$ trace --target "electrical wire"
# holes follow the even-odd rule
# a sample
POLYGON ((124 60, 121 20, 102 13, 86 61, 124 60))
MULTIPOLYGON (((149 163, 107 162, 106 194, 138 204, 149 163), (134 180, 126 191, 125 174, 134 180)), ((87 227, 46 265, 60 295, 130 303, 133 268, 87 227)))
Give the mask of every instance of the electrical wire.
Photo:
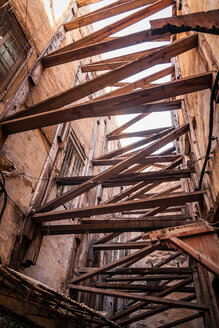
POLYGON ((1 170, 0 169, 0 173, 2 180, 2 182, 0 178, 0 197, 1 197, 3 193, 4 195, 4 199, 2 208, 0 212, 0 222, 2 218, 6 207, 7 206, 7 202, 8 196, 7 192, 5 188, 5 179, 3 174, 1 170))
POLYGON ((201 172, 200 176, 199 185, 199 190, 201 190, 202 186, 203 178, 205 173, 205 169, 207 164, 207 162, 209 159, 209 155, 211 151, 212 137, 213 129, 213 125, 214 107, 214 103, 218 89, 219 73, 219 71, 218 71, 216 76, 214 84, 211 92, 210 103, 209 123, 209 131, 208 144, 206 152, 205 158, 201 172))

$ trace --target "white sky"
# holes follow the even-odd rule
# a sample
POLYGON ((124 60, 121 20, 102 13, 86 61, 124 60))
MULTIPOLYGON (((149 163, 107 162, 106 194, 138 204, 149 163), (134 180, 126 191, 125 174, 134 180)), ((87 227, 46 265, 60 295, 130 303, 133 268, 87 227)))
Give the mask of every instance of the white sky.
MULTIPOLYGON (((161 112, 157 113, 152 113, 145 118, 138 122, 133 125, 126 130, 128 132, 144 130, 168 126, 172 125, 171 120, 170 112, 161 112)), ((171 6, 165 9, 122 30, 112 35, 117 37, 122 36, 140 31, 146 29, 150 29, 150 20, 168 17, 172 16, 171 6)), ((168 42, 145 42, 137 45, 109 52, 102 55, 102 59, 106 59, 130 53, 145 50, 152 48, 157 47, 168 44, 168 42)), ((133 82, 137 80, 145 77, 158 71, 170 66, 170 64, 163 64, 161 65, 157 65, 132 76, 122 81, 125 82, 133 82)), ((142 9, 143 7, 130 11, 126 13, 122 14, 97 22, 93 25, 95 30, 99 30, 105 26, 111 24, 120 19, 134 12, 142 9)), ((111 4, 117 0, 105 0, 94 4, 90 5, 90 10, 93 11, 102 7, 111 4)), ((135 114, 131 114, 127 115, 121 115, 116 117, 118 126, 123 124, 131 119, 137 115, 135 114)), ((127 139, 122 139, 121 142, 122 146, 124 146, 134 142, 142 138, 131 138, 127 139)), ((163 78, 156 81, 156 83, 164 83, 170 81, 170 76, 168 76, 163 78)))

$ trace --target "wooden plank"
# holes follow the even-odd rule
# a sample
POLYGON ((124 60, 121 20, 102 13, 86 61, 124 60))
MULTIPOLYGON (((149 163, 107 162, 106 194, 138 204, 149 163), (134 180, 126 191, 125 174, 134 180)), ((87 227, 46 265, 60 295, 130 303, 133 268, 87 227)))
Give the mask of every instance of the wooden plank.
POLYGON ((175 81, 159 86, 151 87, 142 91, 136 91, 130 94, 100 101, 93 103, 71 107, 67 107, 25 117, 10 119, 1 123, 1 125, 5 132, 7 134, 15 133, 25 131, 36 128, 57 124, 61 122, 65 122, 83 118, 104 116, 109 115, 111 116, 130 113, 158 111, 167 110, 167 107, 162 107, 162 103, 147 104, 145 105, 138 103, 145 103, 159 100, 163 97, 167 98, 198 91, 210 88, 212 79, 212 73, 205 73, 200 75, 175 81), (113 104, 114 100, 118 103, 113 104))
POLYGON ((175 33, 179 33, 187 31, 195 31, 204 33, 208 33, 218 35, 219 33, 219 10, 212 10, 208 11, 202 12, 197 12, 189 14, 176 16, 167 18, 163 18, 155 20, 150 21, 154 34, 160 34, 168 32, 175 34, 175 33))
MULTIPOLYGON (((165 181, 172 178, 177 179, 183 178, 186 177, 190 177, 191 173, 194 173, 194 170, 190 169, 179 169, 175 170, 171 170, 151 171, 141 173, 125 174, 121 174, 118 176, 112 178, 112 179, 104 181, 102 184, 103 186, 114 185, 121 185, 132 184, 141 181, 149 181, 160 180, 164 179, 165 181)), ((77 185, 94 178, 96 176, 75 176, 73 177, 63 177, 55 178, 56 181, 59 186, 68 185, 77 185)), ((147 195, 144 196, 147 197, 147 195)))
POLYGON ((186 124, 182 126, 171 132, 160 139, 151 144, 144 149, 139 151, 127 159, 104 171, 97 175, 95 178, 91 179, 70 191, 55 199, 43 205, 39 210, 43 212, 48 211, 54 209, 85 192, 90 190, 102 182, 120 173, 140 159, 151 154, 166 144, 177 138, 183 134, 188 131, 190 125, 186 124))
POLYGON ((150 83, 153 82, 163 77, 173 73, 174 69, 173 66, 171 66, 169 67, 164 69, 148 76, 131 83, 127 86, 121 88, 117 90, 112 91, 101 97, 101 99, 106 99, 104 98, 112 97, 125 94, 130 92, 136 89, 140 88, 144 89, 153 85, 150 83))
POLYGON ((145 220, 137 221, 139 220, 125 221, 124 220, 116 222, 111 223, 110 221, 106 223, 100 222, 99 220, 95 221, 95 219, 93 223, 78 224, 62 225, 57 225, 41 226, 40 231, 45 235, 55 235, 76 234, 97 233, 120 232, 140 232, 151 231, 156 229, 160 229, 163 227, 171 227, 185 224, 184 220, 180 221, 180 220, 176 221, 176 220, 172 221, 162 220, 145 220))
MULTIPOLYGON (((91 64, 85 65, 87 66, 91 65, 93 66, 97 65, 110 64, 121 62, 130 62, 139 58, 143 56, 148 55, 158 50, 161 50, 164 46, 160 47, 157 47, 146 50, 130 53, 122 56, 118 56, 107 59, 104 59, 93 62, 91 64)), ((118 82, 118 87, 125 86, 129 84, 129 83, 118 82)))
POLYGON ((104 214, 120 212, 123 210, 128 210, 146 208, 151 208, 167 204, 170 206, 175 205, 182 205, 191 202, 202 201, 204 195, 204 191, 197 191, 195 192, 187 193, 183 193, 179 195, 171 195, 160 197, 155 197, 150 199, 142 200, 128 201, 117 203, 112 203, 100 205, 95 206, 91 207, 80 208, 62 211, 51 212, 39 213, 33 214, 32 217, 36 223, 53 221, 76 218, 89 217, 95 215, 100 215, 104 214))
POLYGON ((132 293, 119 292, 115 291, 96 288, 92 287, 77 285, 72 284, 68 286, 70 289, 80 291, 108 296, 135 300, 139 301, 152 302, 150 303, 169 305, 174 308, 185 308, 198 310, 203 311, 207 311, 209 310, 208 306, 204 305, 204 304, 188 302, 184 301, 180 301, 164 298, 153 296, 142 296, 132 293))
MULTIPOLYGON (((97 288, 116 289, 129 291, 140 292, 160 291, 162 291, 167 287, 163 286, 159 286, 152 284, 145 285, 143 284, 138 284, 118 283, 106 282, 108 283, 103 282, 103 283, 96 282, 95 285, 96 289, 97 288)), ((194 287, 180 287, 176 289, 176 292, 190 293, 194 293, 195 291, 194 287)))
POLYGON ((121 13, 127 12, 128 11, 134 9, 153 3, 157 1, 158 0, 131 0, 133 1, 129 1, 122 4, 116 5, 112 3, 110 7, 107 6, 107 8, 103 7, 102 10, 98 10, 91 13, 87 15, 81 16, 68 22, 64 24, 65 31, 70 31, 77 28, 105 19, 109 17, 112 17, 121 13))
POLYGON ((108 140, 115 140, 128 138, 137 137, 143 137, 157 133, 168 129, 173 128, 170 126, 168 127, 158 128, 154 129, 139 131, 133 132, 129 132, 118 134, 112 134, 114 133, 109 134, 106 136, 108 140))
POLYGON ((90 45, 101 41, 105 39, 115 33, 141 20, 152 15, 158 11, 159 11, 173 4, 173 0, 161 0, 156 2, 125 17, 100 29, 77 41, 76 41, 72 44, 72 48, 76 49, 86 45, 90 45))
MULTIPOLYGON (((153 156, 148 156, 138 161, 138 164, 145 164, 162 163, 173 162, 181 157, 181 155, 168 155, 164 156, 160 155, 156 156, 157 155, 151 155, 153 156)), ((125 159, 125 157, 121 157, 121 158, 97 160, 97 159, 92 160, 92 165, 95 166, 105 166, 114 165, 120 162, 125 159)))
POLYGON ((134 149, 151 142, 155 140, 174 130, 174 127, 170 127, 165 130, 162 130, 158 133, 160 134, 154 134, 150 136, 148 136, 136 142, 130 144, 124 147, 122 147, 120 148, 107 153, 96 159, 109 159, 118 156, 127 152, 134 149))
POLYGON ((130 262, 131 260, 137 258, 135 257, 140 257, 142 258, 154 252, 160 245, 160 243, 156 243, 158 244, 152 246, 148 246, 129 255, 118 260, 107 264, 99 268, 95 268, 90 272, 88 272, 80 276, 73 279, 72 279, 70 283, 78 283, 82 281, 86 280, 95 276, 101 273, 105 273, 105 272, 123 264, 130 262))
POLYGON ((90 4, 96 3, 101 1, 103 0, 77 0, 77 4, 79 8, 80 7, 86 6, 90 4))
MULTIPOLYGON (((193 273, 193 269, 190 267, 173 267, 169 266, 169 267, 158 268, 148 267, 129 267, 117 268, 113 270, 107 270, 107 274, 114 275, 130 275, 135 274, 133 275, 140 274, 148 275, 161 274, 180 274, 178 275, 184 274, 188 274, 193 273)), ((87 267, 80 267, 78 273, 82 273, 93 272, 93 268, 87 267)), ((100 272, 97 274, 106 274, 106 271, 102 272, 104 273, 100 272)), ((159 249, 160 245, 157 245, 157 249, 159 249)))
POLYGON ((140 249, 146 247, 150 245, 150 242, 134 242, 130 243, 126 242, 127 243, 123 243, 113 242, 115 243, 99 244, 93 244, 93 249, 96 251, 108 250, 112 250, 131 249, 140 249))
MULTIPOLYGON (((31 115, 58 108, 62 106, 65 106, 89 95, 103 89, 110 84, 117 82, 152 66, 162 63, 164 58, 172 58, 193 48, 197 46, 197 35, 193 35, 186 38, 182 39, 159 50, 147 56, 147 55, 140 58, 111 72, 99 76, 92 80, 86 82, 86 83, 76 86, 56 95, 49 98, 35 105, 30 107, 24 112, 26 116, 28 112, 30 116, 31 115)), ((153 101, 163 99, 169 97, 169 96, 162 97, 159 95, 158 99, 152 100, 153 101)), ((196 91, 202 89, 196 87, 196 91)), ((176 96, 181 93, 176 92, 176 96)), ((206 77, 206 74, 200 76, 206 77)), ((136 91, 136 96, 138 94, 136 91)), ((144 101, 145 103, 149 101, 144 101)), ((112 98, 109 99, 112 101, 112 98)))
MULTIPOLYGON (((151 30, 143 30, 145 31, 138 32, 121 37, 118 37, 111 40, 105 41, 92 45, 84 47, 77 49, 71 49, 73 44, 71 44, 62 48, 58 51, 52 53, 52 54, 45 56, 41 59, 43 66, 46 68, 74 61, 93 56, 99 55, 103 53, 123 48, 141 43, 147 42, 160 41, 170 41, 170 34, 159 36, 151 36, 151 30)), ((136 53, 138 59, 141 55, 139 57, 136 53)), ((133 60, 137 58, 132 59, 133 60)))

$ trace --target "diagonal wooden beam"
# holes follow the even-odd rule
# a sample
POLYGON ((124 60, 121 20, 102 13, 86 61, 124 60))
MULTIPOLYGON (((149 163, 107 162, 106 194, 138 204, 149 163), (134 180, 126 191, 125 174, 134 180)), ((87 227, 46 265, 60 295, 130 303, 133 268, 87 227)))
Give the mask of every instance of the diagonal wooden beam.
POLYGON ((149 75, 146 77, 138 80, 130 84, 119 89, 106 94, 99 99, 105 99, 107 98, 125 94, 131 92, 135 89, 141 88, 144 89, 148 87, 152 86, 151 82, 155 81, 163 77, 173 73, 174 69, 173 65, 169 67, 164 69, 153 74, 149 75))
POLYGON ((115 33, 143 19, 152 15, 158 11, 159 11, 173 4, 173 0, 159 0, 152 4, 129 15, 128 16, 106 26, 77 41, 72 44, 72 48, 76 49, 86 45, 90 45, 101 41, 105 39, 115 33))
MULTIPOLYGON (((25 112, 20 115, 32 115, 36 113, 39 113, 65 106, 98 91, 103 89, 110 84, 117 82, 152 66, 162 63, 164 58, 172 58, 193 48, 197 46, 197 35, 193 35, 186 38, 182 39, 159 50, 147 56, 147 55, 140 58, 111 72, 102 75, 98 77, 83 84, 74 87, 63 92, 59 94, 42 101, 34 106, 29 107, 25 112)), ((158 99, 164 99, 164 97, 158 97, 158 99)), ((18 114, 15 115, 18 117, 18 114)))
POLYGON ((98 175, 70 191, 51 201, 43 205, 43 206, 38 210, 42 212, 49 211, 56 208, 70 200, 75 198, 83 193, 88 191, 104 181, 120 173, 125 169, 133 164, 137 161, 144 157, 149 155, 157 150, 166 144, 177 138, 189 130, 189 126, 190 125, 186 124, 169 133, 153 143, 148 146, 144 149, 139 151, 135 154, 127 159, 126 159, 112 167, 99 174, 98 175))
POLYGON ((37 223, 77 218, 88 217, 95 215, 100 215, 104 214, 121 212, 124 210, 128 211, 136 209, 149 208, 160 206, 167 204, 171 206, 183 205, 190 202, 203 201, 204 191, 197 191, 195 192, 187 193, 183 193, 175 195, 171 195, 160 197, 156 197, 143 200, 128 201, 117 203, 112 203, 95 206, 68 210, 62 211, 51 212, 39 213, 33 214, 32 217, 37 223))
POLYGON ((147 130, 133 132, 129 132, 118 134, 112 134, 114 133, 109 134, 106 136, 108 140, 115 140, 128 138, 137 137, 145 137, 152 134, 157 133, 158 133, 167 129, 170 129, 171 127, 170 125, 169 127, 159 128, 147 130))
MULTIPOLYGON (((191 173, 194 173, 194 169, 179 169, 175 170, 171 170, 151 171, 139 173, 126 174, 126 172, 103 182, 102 185, 103 187, 109 186, 128 185, 137 183, 139 181, 151 181, 162 180, 166 181, 171 180, 176 180, 182 178, 190 177, 191 173)), ((65 185, 78 185, 95 177, 93 176, 75 176, 73 177, 63 177, 55 178, 57 184, 62 186, 65 185)), ((167 193, 168 192, 162 192, 160 195, 167 193)), ((145 199, 147 196, 145 194, 145 199)))
POLYGON ((159 138, 170 132, 174 130, 174 127, 170 127, 165 130, 162 130, 158 133, 160 134, 154 134, 150 136, 144 138, 138 141, 121 148, 114 150, 110 152, 95 159, 109 159, 118 156, 127 152, 134 149, 158 139, 159 138))
POLYGON ((209 307, 204 304, 189 302, 170 299, 153 296, 140 296, 136 294, 132 293, 120 292, 115 291, 96 288, 92 287, 77 285, 71 284, 69 287, 70 289, 80 291, 108 296, 135 300, 149 302, 157 304, 169 305, 174 308, 185 308, 198 310, 203 311, 208 311, 209 307))
POLYGON ((99 268, 95 268, 90 272, 88 272, 82 275, 71 280, 72 285, 73 284, 78 283, 82 281, 86 280, 95 276, 101 273, 103 273, 109 270, 121 265, 129 262, 139 256, 143 257, 142 258, 150 254, 160 247, 160 243, 158 243, 152 246, 151 245, 146 247, 127 256, 118 260, 105 265, 99 268))
MULTIPOLYGON (((114 319, 111 320, 117 320, 125 316, 126 317, 130 314, 143 307, 148 304, 150 303, 148 302, 138 302, 138 303, 133 305, 126 309, 114 314, 114 315, 110 317, 114 319)), ((188 285, 190 282, 191 284, 191 278, 186 278, 186 279, 176 284, 171 286, 167 286, 167 287, 165 290, 155 294, 156 296, 163 297, 168 295, 174 292, 179 288, 188 285)), ((121 321, 125 324, 130 320, 130 324, 131 323, 133 319, 133 323, 134 322, 144 318, 148 316, 142 316, 146 313, 142 313, 142 314, 135 316, 131 318, 127 318, 121 321)), ((149 318, 150 316, 151 315, 149 311, 149 318)))
POLYGON ((109 17, 113 17, 114 16, 128 11, 134 9, 156 2, 158 0, 131 0, 133 1, 128 1, 122 4, 114 5, 116 4, 111 4, 111 7, 107 6, 107 8, 103 7, 102 10, 98 10, 90 13, 86 15, 81 16, 68 22, 64 24, 65 31, 70 31, 74 29, 82 27, 107 18, 109 17))
MULTIPOLYGON (((159 36, 152 36, 151 33, 152 30, 143 30, 145 31, 138 32, 121 37, 118 37, 111 40, 105 41, 88 46, 77 49, 73 49, 73 43, 60 49, 52 54, 46 56, 42 58, 42 63, 45 68, 47 68, 65 63, 74 61, 93 56, 104 53, 110 51, 115 50, 145 42, 160 41, 170 41, 170 34, 159 36)), ((137 54, 136 53, 136 58, 131 57, 131 61, 132 60, 136 59, 142 56, 137 54)))
POLYGON ((1 123, 1 125, 5 132, 10 134, 50 125, 90 117, 112 115, 110 116, 131 113, 157 111, 167 110, 167 107, 162 107, 162 103, 147 104, 143 105, 145 103, 156 101, 164 97, 165 98, 173 97, 185 94, 207 89, 211 87, 212 77, 212 73, 205 73, 200 75, 175 81, 159 86, 151 87, 142 91, 136 91, 130 94, 100 101, 98 102, 72 107, 67 107, 47 112, 9 120, 1 123))

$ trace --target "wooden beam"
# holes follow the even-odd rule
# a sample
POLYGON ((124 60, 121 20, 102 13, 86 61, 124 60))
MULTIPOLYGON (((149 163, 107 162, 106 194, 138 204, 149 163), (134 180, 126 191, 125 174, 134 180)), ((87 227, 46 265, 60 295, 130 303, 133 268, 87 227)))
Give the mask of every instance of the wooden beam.
POLYGON ((150 246, 150 242, 133 242, 127 243, 129 242, 124 243, 114 242, 115 243, 99 244, 93 244, 93 248, 95 251, 110 250, 117 250, 130 249, 140 249, 145 247, 150 246))
POLYGON ((95 276, 101 273, 105 273, 105 272, 114 268, 116 268, 116 267, 129 262, 137 257, 141 257, 142 258, 154 252, 160 245, 159 241, 158 243, 152 246, 148 246, 129 255, 113 262, 107 264, 99 268, 95 268, 90 272, 88 272, 80 276, 73 279, 72 279, 70 283, 78 283, 82 281, 86 280, 95 276))
POLYGON ((186 279, 190 277, 189 275, 185 275, 167 274, 163 274, 157 275, 153 274, 155 275, 139 276, 130 277, 124 276, 118 277, 106 278, 107 283, 108 282, 121 281, 154 281, 171 280, 179 280, 186 279))
POLYGON ((195 192, 178 194, 177 196, 171 195, 160 197, 156 197, 149 199, 142 200, 128 201, 117 203, 112 203, 100 205, 95 206, 61 211, 40 213, 33 214, 32 217, 34 221, 38 223, 68 219, 87 217, 95 215, 100 215, 104 214, 120 212, 124 210, 131 210, 145 208, 151 208, 167 204, 170 206, 175 205, 175 206, 197 201, 202 201, 204 195, 204 191, 197 191, 195 192))
POLYGON ((32 129, 56 124, 73 120, 91 117, 95 117, 110 115, 112 116, 122 114, 142 112, 147 112, 167 110, 167 107, 162 107, 162 103, 148 104, 144 105, 138 103, 146 103, 156 101, 162 98, 167 98, 198 91, 210 88, 212 79, 212 73, 205 73, 200 75, 175 81, 159 86, 151 87, 142 91, 137 91, 126 95, 104 100, 94 103, 63 108, 47 112, 9 120, 1 123, 1 125, 5 132, 7 134, 15 133, 25 131, 32 129), (113 104, 114 100, 119 103, 113 104))
POLYGON ((77 0, 77 4, 79 8, 80 7, 86 6, 90 4, 96 3, 101 1, 103 0, 77 0))
POLYGON ((106 136, 108 140, 115 140, 128 138, 137 137, 146 137, 146 136, 154 134, 168 129, 173 128, 170 126, 168 127, 167 127, 152 129, 146 130, 133 132, 129 132, 118 134, 112 134, 114 133, 109 134, 106 136))
POLYGON ((110 240, 114 239, 115 238, 121 234, 122 233, 113 233, 109 234, 106 236, 101 237, 97 239, 97 240, 93 242, 93 245, 97 245, 103 243, 103 244, 110 240))
MULTIPOLYGON (((112 178, 112 179, 104 181, 102 184, 104 186, 110 186, 127 185, 134 184, 140 181, 145 181, 147 182, 159 180, 163 180, 167 181, 172 179, 176 180, 181 178, 190 177, 191 173, 194 173, 194 170, 190 169, 179 169, 177 170, 170 170, 152 171, 140 173, 126 174, 121 174, 118 176, 112 178)), ((59 186, 68 185, 77 185, 94 178, 96 176, 75 176, 73 177, 63 177, 55 178, 56 181, 59 186)), ((147 197, 147 195, 144 196, 147 197)))
POLYGON ((125 94, 131 92, 136 89, 140 88, 145 89, 153 85, 150 83, 153 82, 165 76, 172 74, 174 70, 174 67, 172 66, 169 67, 164 69, 148 76, 138 80, 126 86, 122 87, 121 88, 110 92, 101 97, 101 99, 105 99, 107 98, 125 94))
MULTIPOLYGON (((180 158, 182 156, 180 155, 168 155, 164 156, 160 155, 156 156, 157 155, 151 155, 153 156, 148 156, 138 161, 138 164, 144 164, 163 163, 172 162, 180 158)), ((92 160, 93 167, 94 166, 105 166, 114 165, 121 162, 121 161, 125 159, 125 157, 120 157, 122 158, 108 159, 96 159, 92 160)))
POLYGON ((208 11, 202 12, 197 12, 189 14, 176 16, 167 18, 163 18, 156 20, 150 21, 153 31, 152 33, 155 35, 169 32, 174 34, 181 33, 187 31, 193 31, 218 35, 219 33, 219 10, 212 10, 208 11))
POLYGON ((116 222, 111 223, 110 221, 106 223, 101 222, 97 220, 92 223, 79 224, 61 225, 57 225, 41 226, 40 231, 45 235, 53 235, 76 234, 97 233, 120 232, 143 232, 155 230, 164 227, 171 227, 185 224, 184 220, 180 221, 180 220, 169 221, 165 220, 140 220, 142 221, 136 220, 129 221, 124 220, 116 222))
MULTIPOLYGON (((108 283, 103 282, 103 283, 96 282, 95 285, 96 288, 115 289, 138 292, 142 293, 143 292, 158 291, 162 291, 167 287, 165 286, 160 286, 149 284, 148 285, 140 284, 117 283, 107 282, 108 283)), ((180 287, 176 289, 176 292, 190 293, 194 293, 195 291, 194 287, 180 287)))
MULTIPOLYGON (((182 39, 159 50, 147 56, 140 57, 140 58, 111 72, 102 75, 98 77, 83 84, 76 86, 65 91, 59 94, 49 98, 35 105, 30 107, 19 115, 31 115, 44 112, 64 106, 74 102, 91 94, 103 89, 110 84, 117 82, 152 66, 162 63, 164 58, 172 58, 193 48, 197 46, 197 35, 193 35, 186 38, 182 39)), ((169 97, 164 94, 164 96, 159 95, 158 99, 152 101, 163 99, 169 97)), ((197 91, 202 89, 196 87, 197 91)), ((179 95, 180 93, 176 91, 176 95, 179 95)), ((148 102, 146 99, 142 102, 148 102)), ((208 76, 203 74, 200 76, 208 76)), ((136 91, 136 96, 139 95, 136 91)), ((122 97, 127 97, 126 95, 122 97)), ((209 87, 209 84, 206 86, 209 87)), ((112 98, 109 99, 112 101, 112 98)), ((18 114, 15 115, 18 117, 18 114)), ((205 83, 207 82, 205 79, 205 83)))
POLYGON ((204 304, 181 301, 170 299, 153 296, 141 296, 136 294, 123 292, 119 292, 110 290, 96 288, 85 286, 71 284, 69 287, 70 289, 80 291, 108 296, 128 299, 132 299, 138 301, 142 301, 149 302, 157 304, 169 305, 174 308, 185 308, 198 310, 203 311, 208 311, 209 307, 204 304))
POLYGON ((42 212, 49 211, 56 208, 70 200, 73 199, 81 194, 90 190, 102 182, 120 173, 140 159, 151 154, 166 144, 177 138, 189 130, 189 125, 185 124, 156 141, 148 146, 144 149, 139 151, 127 159, 104 171, 99 174, 92 179, 91 179, 70 191, 55 199, 43 205, 43 206, 38 210, 42 212))
MULTIPOLYGON (((101 54, 107 52, 123 48, 141 43, 147 42, 168 41, 170 40, 170 34, 159 36, 151 36, 151 30, 143 30, 145 31, 138 32, 121 37, 118 37, 111 40, 105 41, 88 46, 77 49, 71 49, 73 44, 64 47, 57 51, 52 54, 46 56, 41 59, 44 67, 47 68, 66 63, 101 54)), ((140 56, 136 58, 142 57, 140 56)), ((132 59, 133 60, 137 58, 132 59)))
POLYGON ((138 141, 128 145, 112 151, 97 158, 95 159, 109 159, 123 154, 129 151, 151 142, 155 140, 174 130, 174 127, 170 127, 165 130, 162 130, 157 134, 150 135, 138 141))
POLYGON ((107 18, 109 17, 113 17, 114 16, 128 11, 134 9, 153 3, 157 1, 158 0, 131 0, 133 1, 129 1, 122 4, 116 5, 112 3, 110 8, 107 5, 107 8, 103 7, 102 10, 98 10, 90 13, 86 15, 84 15, 72 20, 65 23, 64 24, 65 31, 70 31, 74 29, 82 27, 107 18))
POLYGON ((84 37, 73 43, 71 49, 75 49, 80 48, 84 46, 89 45, 100 42, 115 33, 143 19, 152 15, 158 11, 159 11, 173 4, 173 0, 161 0, 156 2, 125 17, 100 29, 100 30, 95 31, 87 36, 84 37))

